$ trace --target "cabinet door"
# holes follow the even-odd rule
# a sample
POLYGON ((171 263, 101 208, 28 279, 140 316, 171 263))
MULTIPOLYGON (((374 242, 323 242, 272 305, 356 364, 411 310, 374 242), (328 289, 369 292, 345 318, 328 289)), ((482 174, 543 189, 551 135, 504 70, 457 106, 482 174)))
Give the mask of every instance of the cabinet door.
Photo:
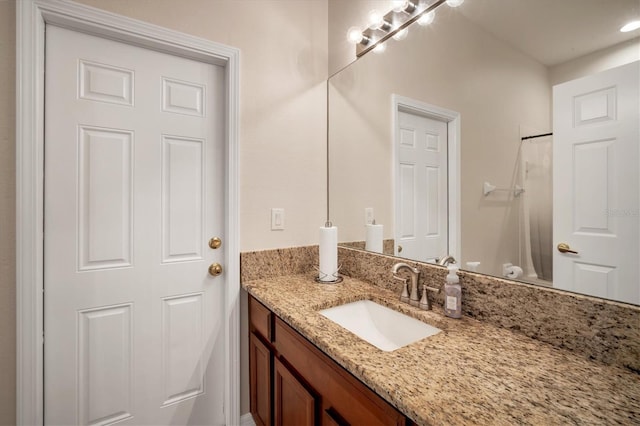
POLYGON ((331 407, 324 410, 322 422, 322 426, 352 426, 331 407))
POLYGON ((272 422, 271 415, 272 400, 271 371, 272 355, 270 351, 260 340, 255 334, 251 333, 249 345, 250 381, 250 410, 255 422, 257 426, 271 426, 272 422))
POLYGON ((296 377, 277 358, 274 359, 275 411, 275 424, 278 426, 312 426, 316 424, 316 419, 315 412, 316 402, 314 397, 296 377))

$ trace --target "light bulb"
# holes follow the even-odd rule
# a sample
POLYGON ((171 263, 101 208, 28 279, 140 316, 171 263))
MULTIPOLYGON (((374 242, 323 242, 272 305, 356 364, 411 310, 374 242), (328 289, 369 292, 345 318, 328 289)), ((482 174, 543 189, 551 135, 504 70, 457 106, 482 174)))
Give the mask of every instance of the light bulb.
POLYGON ((464 0, 446 0, 447 5, 451 7, 457 7, 463 4, 464 2, 464 0))
POLYGON ((412 13, 415 9, 415 4, 410 0, 395 0, 392 2, 393 10, 394 12, 399 13, 405 12, 410 13, 412 13))
POLYGON ((630 32, 640 28, 640 20, 636 20, 628 23, 621 28, 620 29, 621 32, 630 32))
POLYGON ((393 35, 393 39, 398 40, 398 41, 403 40, 407 37, 408 33, 408 28, 405 28, 397 32, 393 35))
POLYGON ((386 48, 385 44, 379 44, 375 46, 372 51, 376 53, 383 53, 386 49, 386 48))
POLYGON ((384 22, 384 18, 382 14, 376 10, 371 10, 368 15, 369 28, 374 29, 378 29, 384 22))
POLYGON ((431 11, 427 13, 422 15, 421 15, 417 22, 419 25, 424 26, 431 24, 434 20, 435 16, 435 11, 431 11))
POLYGON ((352 43, 356 44, 361 43, 364 37, 361 30, 356 27, 352 27, 348 30, 347 35, 347 39, 352 43))
POLYGON ((392 8, 394 12, 399 13, 403 11, 405 6, 405 0, 393 0, 392 3, 392 8))

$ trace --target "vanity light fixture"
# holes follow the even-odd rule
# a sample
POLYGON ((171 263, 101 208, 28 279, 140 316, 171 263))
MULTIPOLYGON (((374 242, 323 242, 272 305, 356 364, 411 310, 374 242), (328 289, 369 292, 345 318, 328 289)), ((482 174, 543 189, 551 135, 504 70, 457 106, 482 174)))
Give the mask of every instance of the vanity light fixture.
POLYGON ((620 28, 620 32, 630 32, 636 30, 640 28, 640 20, 636 20, 628 23, 622 27, 620 28))
POLYGON ((457 7, 463 4, 464 2, 464 0, 447 0, 446 2, 448 6, 453 7, 457 7))
POLYGON ((350 28, 347 35, 349 41, 356 44, 356 56, 359 57, 371 50, 384 51, 383 43, 391 37, 397 40, 401 40, 407 37, 407 28, 414 22, 418 21, 420 25, 427 25, 434 21, 435 9, 446 2, 450 7, 459 7, 465 0, 393 0, 391 9, 385 15, 376 10, 369 11, 367 28, 361 30, 355 27, 350 28))

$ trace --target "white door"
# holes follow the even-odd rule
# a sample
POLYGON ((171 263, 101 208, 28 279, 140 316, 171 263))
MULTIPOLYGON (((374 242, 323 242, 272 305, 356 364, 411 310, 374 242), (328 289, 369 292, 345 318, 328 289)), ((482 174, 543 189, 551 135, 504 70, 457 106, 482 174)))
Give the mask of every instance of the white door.
POLYGON ((639 208, 640 184, 639 172, 640 114, 640 61, 569 82, 554 87, 553 96, 554 124, 554 200, 554 245, 565 243, 578 254, 561 253, 554 247, 553 283, 555 287, 605 298, 639 304, 640 300, 640 212, 639 208))
POLYGON ((223 321, 224 274, 215 278, 207 273, 210 264, 223 261, 224 230, 223 72, 222 68, 47 25, 46 48, 44 284, 45 292, 45 424, 222 424, 224 340, 223 321), (210 249, 206 241, 215 236, 222 238, 222 248, 210 249))
POLYGON ((396 204, 395 225, 396 255, 416 260, 431 261, 448 255, 448 222, 447 213, 448 209, 447 132, 447 123, 415 114, 399 111, 398 113, 396 179, 396 204))

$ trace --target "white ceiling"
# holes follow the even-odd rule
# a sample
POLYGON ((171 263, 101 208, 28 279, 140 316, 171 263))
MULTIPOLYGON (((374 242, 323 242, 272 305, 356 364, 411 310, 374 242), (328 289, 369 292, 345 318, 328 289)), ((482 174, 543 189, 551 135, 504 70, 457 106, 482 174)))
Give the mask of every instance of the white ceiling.
POLYGON ((459 8, 460 12, 497 37, 504 40, 545 65, 552 66, 619 43, 640 36, 640 29, 629 33, 621 33, 618 29, 631 20, 640 19, 640 0, 466 0, 464 4, 459 8))

